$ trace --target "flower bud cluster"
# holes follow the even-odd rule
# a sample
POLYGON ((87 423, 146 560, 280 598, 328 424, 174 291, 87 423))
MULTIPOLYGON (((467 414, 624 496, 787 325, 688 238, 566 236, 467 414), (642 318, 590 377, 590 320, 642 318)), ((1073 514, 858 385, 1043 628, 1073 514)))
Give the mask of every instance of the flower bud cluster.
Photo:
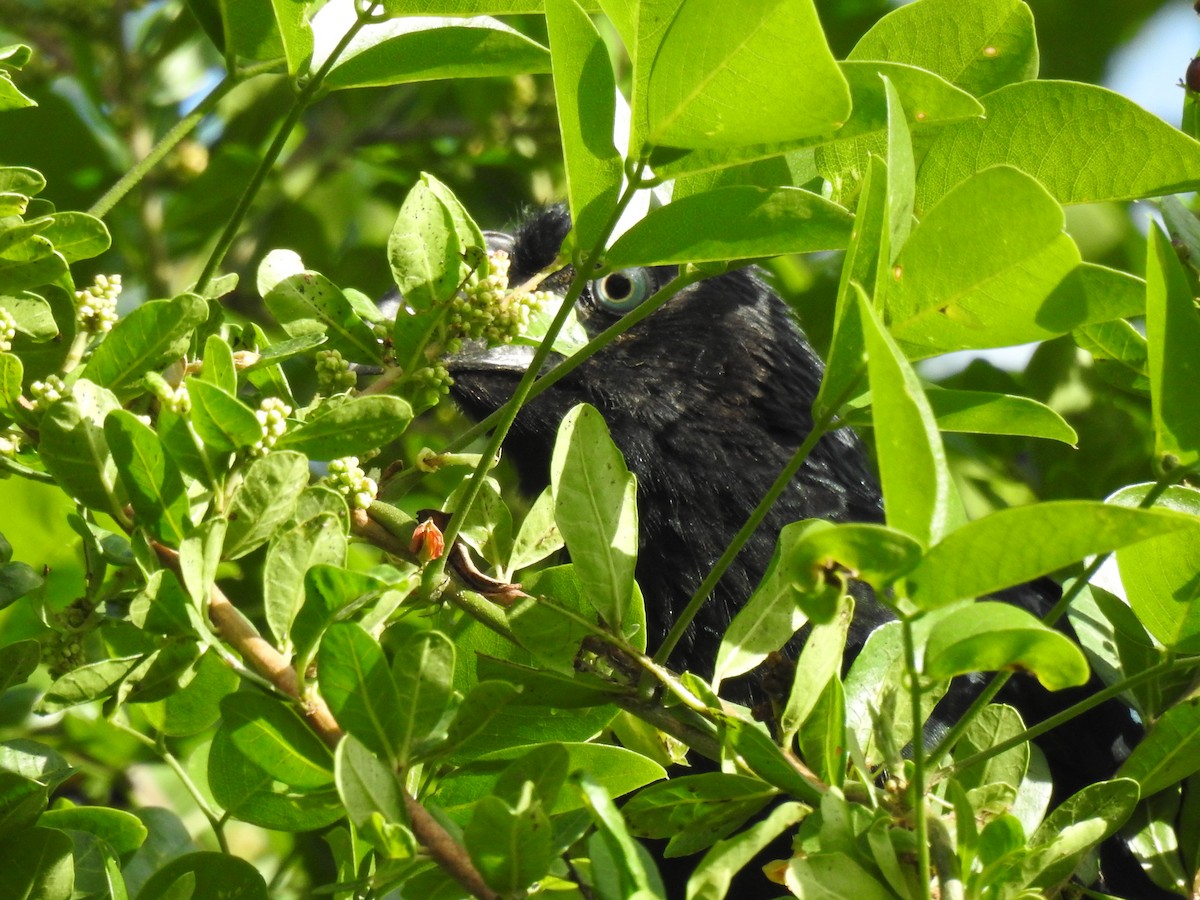
POLYGON ((378 493, 378 486, 374 479, 368 477, 360 466, 358 457, 346 457, 333 460, 328 464, 327 481, 331 487, 346 496, 351 506, 360 509, 367 509, 378 493))
POLYGON ((287 416, 291 414, 292 410, 290 406, 277 397, 266 397, 261 402, 259 408, 255 411, 255 415, 263 429, 263 437, 251 448, 254 455, 264 455, 287 430, 287 416))
MULTIPOLYGON (((511 260, 505 251, 489 251, 489 274, 464 288, 450 303, 448 322, 450 332, 455 339, 485 340, 489 343, 505 343, 513 340, 550 295, 546 292, 508 288, 508 274, 511 260)), ((450 348, 456 352, 458 346, 450 348)))
POLYGON ((102 274, 97 276, 93 285, 75 293, 78 319, 83 330, 92 333, 102 333, 110 331, 117 320, 117 301, 122 289, 121 275, 117 274, 108 276, 102 274))
POLYGON ((46 381, 35 381, 31 383, 29 389, 35 410, 43 410, 64 396, 67 391, 64 381, 60 376, 52 374, 47 376, 46 381))
POLYGON ((340 393, 354 388, 357 382, 357 377, 350 365, 337 350, 321 350, 316 353, 316 361, 315 366, 318 389, 321 393, 328 395, 340 393))
POLYGON ((7 352, 11 349, 13 341, 16 335, 16 321, 10 312, 5 308, 0 305, 0 352, 7 352))

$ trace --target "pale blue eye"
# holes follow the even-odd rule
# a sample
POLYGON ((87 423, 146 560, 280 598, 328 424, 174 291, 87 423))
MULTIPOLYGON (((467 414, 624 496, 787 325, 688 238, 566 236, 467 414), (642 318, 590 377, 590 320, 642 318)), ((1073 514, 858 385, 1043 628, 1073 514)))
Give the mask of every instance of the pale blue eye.
POLYGON ((641 268, 631 268, 610 273, 592 282, 591 287, 594 298, 601 307, 611 312, 622 314, 630 311, 646 300, 653 291, 653 281, 648 270, 641 268))

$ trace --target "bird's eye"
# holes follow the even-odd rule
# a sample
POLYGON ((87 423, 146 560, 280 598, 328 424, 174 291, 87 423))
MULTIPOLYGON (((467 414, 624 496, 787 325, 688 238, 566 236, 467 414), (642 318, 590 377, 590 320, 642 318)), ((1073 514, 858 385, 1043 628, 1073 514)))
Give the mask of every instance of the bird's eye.
POLYGON ((649 271, 642 268, 631 268, 610 273, 601 278, 594 280, 591 284, 593 296, 602 308, 615 313, 626 313, 638 306, 649 297, 653 289, 653 282, 649 271))

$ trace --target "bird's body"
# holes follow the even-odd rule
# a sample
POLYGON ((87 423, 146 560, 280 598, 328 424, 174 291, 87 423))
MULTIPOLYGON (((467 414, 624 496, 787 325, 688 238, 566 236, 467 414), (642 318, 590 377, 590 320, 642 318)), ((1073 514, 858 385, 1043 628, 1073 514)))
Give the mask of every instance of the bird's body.
MULTIPOLYGON (((535 491, 547 482, 550 456, 559 421, 577 403, 588 402, 601 412, 638 483, 640 539, 637 578, 646 600, 650 648, 659 643, 719 556, 812 429, 812 408, 824 369, 783 302, 749 268, 705 280, 686 289, 522 409, 504 446, 526 486, 535 491)), ((732 566, 669 661, 674 668, 710 676, 722 634, 767 569, 781 527, 810 517, 839 522, 882 522, 882 498, 862 443, 845 428, 824 436, 732 566)), ((1061 796, 1111 775, 1142 729, 1123 705, 1111 700, 1042 742, 1061 796)), ((453 396, 469 415, 480 419, 507 402, 524 369, 509 355, 467 355, 452 362, 453 396)), ((571 224, 565 211, 553 207, 524 222, 510 241, 510 283, 520 284, 552 263, 571 224)), ((1067 707, 1099 684, 1052 696, 1028 678, 1015 678, 1001 696, 1033 723, 1067 707)), ((855 585, 856 607, 846 651, 848 661, 860 650, 869 633, 892 616, 864 585, 855 585)), ((943 733, 979 692, 983 676, 957 679, 927 725, 926 735, 943 733)), ((604 286, 592 284, 578 300, 575 314, 593 336, 620 318, 622 304, 605 303, 604 286)), ((999 598, 1042 616, 1058 596, 1057 584, 1044 580, 1005 591, 999 598)), ((618 289, 657 290, 675 273, 671 268, 622 273, 618 289)), ((542 286, 564 286, 574 274, 569 269, 542 286)))

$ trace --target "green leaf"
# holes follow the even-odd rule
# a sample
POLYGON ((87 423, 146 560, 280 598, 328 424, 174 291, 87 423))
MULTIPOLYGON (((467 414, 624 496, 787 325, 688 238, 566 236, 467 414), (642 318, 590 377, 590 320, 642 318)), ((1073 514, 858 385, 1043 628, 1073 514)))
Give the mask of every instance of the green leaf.
POLYGON ((394 739, 395 755, 401 765, 408 765, 419 743, 430 738, 450 707, 454 685, 455 649, 449 638, 441 632, 430 630, 416 633, 409 637, 397 652, 393 665, 393 675, 400 700, 399 726, 394 739))
POLYGON ((111 244, 111 239, 108 229, 100 219, 83 212, 56 212, 50 216, 51 224, 40 234, 53 243, 55 251, 62 255, 68 263, 95 257, 107 250, 111 244))
POLYGON ((179 572, 180 578, 190 597, 195 609, 202 610, 207 608, 219 565, 223 555, 225 538, 228 531, 228 519, 215 515, 201 523, 179 546, 179 572))
POLYGON ((827 45, 812 0, 777 0, 742 9, 733 17, 719 0, 692 0, 678 5, 652 60, 636 54, 635 67, 650 65, 645 97, 647 124, 644 140, 651 145, 688 148, 715 148, 786 141, 831 132, 847 120, 851 110, 850 92, 827 45))
MULTIPOLYGON (((940 432, 1018 435, 1056 440, 1072 446, 1076 445, 1078 437, 1075 431, 1060 414, 1044 404, 1026 397, 982 391, 965 391, 927 387, 926 396, 940 432)), ((847 423, 857 426, 870 425, 868 409, 856 409, 854 414, 844 417, 847 423)))
POLYGON ((153 874, 138 894, 138 900, 178 900, 173 888, 181 879, 190 878, 193 886, 188 896, 198 898, 205 897, 226 900, 269 900, 268 888, 262 876, 252 864, 236 856, 215 852, 196 852, 171 860, 153 874))
POLYGON ((464 830, 464 841, 480 873, 490 887, 506 896, 521 895, 527 887, 544 876, 555 858, 554 831, 542 805, 535 801, 516 808, 497 796, 481 798, 470 821, 464 830))
POLYGON ((932 413, 917 376, 891 337, 881 326, 874 311, 860 289, 859 306, 868 357, 869 382, 874 399, 873 416, 877 455, 888 525, 915 538, 924 544, 936 543, 948 529, 955 499, 943 446, 932 413))
POLYGON ((37 235, 32 236, 0 253, 0 294, 15 294, 23 290, 57 281, 68 274, 68 266, 63 257, 55 252, 49 241, 37 235))
POLYGON ((41 588, 44 584, 44 578, 25 562, 0 563, 0 610, 19 599, 41 588))
MULTIPOLYGON (((1185 529, 1121 548, 1115 555, 1126 597, 1138 619, 1157 640, 1177 653, 1190 654, 1200 651, 1200 595, 1195 574, 1200 568, 1200 548, 1191 529, 1185 529)), ((1184 486, 1171 486, 1156 502, 1156 509, 1163 508, 1190 515, 1195 523, 1200 523, 1200 492, 1184 486)), ((1140 503, 1149 489, 1148 485, 1126 487, 1110 497, 1108 502, 1132 507, 1140 503)))
POLYGON ((554 495, 556 519, 584 588, 584 595, 610 627, 619 629, 632 595, 638 543, 638 523, 636 501, 636 481, 610 437, 604 420, 592 406, 580 405, 571 410, 561 421, 551 463, 551 484, 554 495))
POLYGON ((309 482, 308 460, 304 455, 289 451, 275 451, 254 461, 246 472, 244 480, 234 494, 228 510, 229 524, 225 541, 225 559, 235 559, 245 555, 269 539, 280 525, 291 518, 299 496, 309 482))
POLYGON ((56 679, 38 703, 37 709, 44 713, 51 713, 90 701, 104 698, 115 692, 127 676, 146 658, 142 655, 129 656, 103 660, 78 667, 56 679))
POLYGON ((35 342, 45 342, 60 333, 51 306, 44 298, 25 292, 15 296, 0 296, 0 307, 6 310, 11 315, 18 333, 25 335, 35 342))
POLYGON ((0 167, 0 193, 19 193, 31 197, 40 193, 46 186, 45 177, 35 169, 17 166, 0 167))
POLYGON ((1148 238, 1146 333, 1156 452, 1173 460, 1175 464, 1191 465, 1200 459, 1200 405, 1197 401, 1196 386, 1200 371, 1195 349, 1200 338, 1200 317, 1197 313, 1189 280, 1172 244, 1156 223, 1152 224, 1148 238))
POLYGON ((588 770, 579 770, 572 773, 571 778, 593 820, 597 833, 589 844, 592 858, 596 858, 600 843, 606 849, 612 868, 602 860, 598 861, 600 870, 615 874, 621 884, 619 896, 634 898, 656 897, 663 896, 663 891, 653 889, 659 880, 656 873, 648 872, 646 866, 654 864, 640 850, 628 832, 623 818, 603 785, 596 782, 588 770))
POLYGON ((917 210, 926 210, 964 178, 993 165, 1011 165, 1034 176, 1062 204, 1141 198, 1195 190, 1200 183, 1200 144, 1122 96, 1099 86, 1059 81, 1028 81, 1004 87, 984 97, 988 118, 947 126, 929 148, 919 175, 917 210))
MULTIPOLYGON (((956 761, 962 761, 1021 733, 1025 729, 1018 712, 1009 706, 992 703, 980 712, 954 747, 953 753, 956 761)), ((998 755, 964 769, 957 770, 956 775, 962 788, 967 791, 993 784, 1004 783, 1015 790, 1019 788, 1028 768, 1030 749, 1028 744, 1021 744, 998 755)))
POLYGON ((1082 860, 1086 853, 1117 831, 1128 819, 1139 799, 1139 790, 1135 781, 1120 778, 1090 785, 1066 800, 1046 819, 1029 840, 1029 847, 1036 851, 1022 866, 1022 871, 1030 880, 1033 887, 1049 888, 1065 882, 1082 860))
POLYGON ((314 459, 333 459, 348 455, 364 456, 370 451, 387 445, 405 431, 414 416, 411 406, 401 398, 387 395, 360 396, 336 405, 320 408, 300 426, 289 429, 276 444, 277 449, 290 449, 304 453, 314 459))
POLYGON ((73 896, 74 874, 71 838, 63 832, 50 828, 34 827, 5 839, 0 846, 0 866, 5 874, 5 890, 13 897, 41 900, 69 900, 73 896))
POLYGON ((335 775, 339 793, 345 804, 348 816, 356 828, 363 830, 375 814, 381 815, 385 823, 406 823, 408 819, 404 801, 395 770, 371 753, 365 745, 352 735, 347 735, 338 745, 335 756, 335 775))
POLYGON ((7 841, 32 827, 46 808, 48 800, 48 791, 46 786, 35 780, 10 772, 0 772, 0 840, 7 841))
POLYGON ((1064 232, 1063 210, 1036 180, 1012 168, 1001 165, 969 176, 925 215, 898 256, 890 278, 886 313, 895 339, 911 358, 921 358, 959 349, 1003 346, 1052 337, 1087 321, 1086 308, 1080 311, 1073 295, 1055 295, 1057 286, 1080 264, 1079 250, 1064 232))
POLYGON ((214 383, 189 376, 185 381, 191 402, 190 418, 196 432, 207 446, 219 451, 233 452, 251 446, 263 438, 263 427, 252 410, 235 396, 214 383))
POLYGON ((885 60, 917 66, 932 71, 978 97, 1004 85, 1036 78, 1038 73, 1038 52, 1032 12, 1023 0, 922 0, 893 11, 878 21, 859 41, 849 55, 849 60, 885 60))
POLYGON ((1148 797, 1182 781, 1200 770, 1200 758, 1193 752, 1200 735, 1200 700, 1190 699, 1168 708, 1133 750, 1118 772, 1119 777, 1133 779, 1139 783, 1141 796, 1148 797))
POLYGON ((726 837, 777 796, 778 792, 758 779, 725 773, 709 773, 675 778, 647 786, 621 808, 631 833, 639 837, 670 839, 664 855, 671 857, 693 854, 726 837))
MULTIPOLYGON (((511 76, 528 73, 546 73, 550 71, 550 58, 546 48, 494 19, 481 16, 469 19, 396 18, 365 26, 340 56, 324 82, 332 90, 450 79, 511 76)), ((314 18, 314 28, 318 35, 327 27, 326 18, 337 15, 336 4, 329 4, 314 18)), ((313 67, 321 65, 331 49, 330 43, 319 45, 313 60, 313 67)))
POLYGON ((275 535, 271 540, 263 570, 264 585, 263 602, 266 621, 279 646, 289 646, 292 624, 305 599, 304 577, 312 566, 322 564, 341 567, 345 562, 348 545, 347 537, 339 520, 332 515, 322 514, 275 535))
POLYGON ((20 406, 19 398, 22 394, 23 366, 19 357, 8 353, 0 353, 0 413, 13 417, 20 406))
POLYGON ((264 297, 264 302, 290 338, 301 338, 316 333, 325 334, 327 341, 327 348, 339 351, 347 360, 379 364, 382 360, 382 347, 373 330, 358 314, 338 286, 318 272, 307 270, 301 273, 289 275, 274 285, 264 297))
POLYGON ((831 620, 815 624, 805 642, 795 668, 793 683, 779 721, 781 744, 790 746, 801 725, 808 719, 829 682, 839 677, 841 672, 850 622, 853 616, 854 602, 850 596, 844 594, 839 600, 837 612, 831 620))
MULTIPOLYGON (((24 683, 37 667, 40 660, 40 643, 32 638, 13 642, 0 647, 0 694, 9 689, 24 683)), ((1 764, 0 768, 7 768, 1 764)))
POLYGON ((292 832, 309 831, 325 827, 344 817, 346 812, 333 784, 323 790, 299 791, 285 786, 240 750, 233 741, 230 729, 223 727, 218 729, 212 741, 208 759, 207 776, 214 799, 226 812, 242 821, 268 829, 292 832))
POLYGON ((750 259, 786 254, 845 248, 850 236, 852 219, 845 209, 808 191, 788 187, 764 188, 749 186, 732 186, 692 195, 652 211, 614 243, 606 257, 607 269, 689 262, 706 262, 750 259), (731 220, 739 223, 736 231, 729 229, 731 220))
POLYGON ((616 113, 616 84, 607 49, 591 20, 576 0, 548 0, 546 10, 556 97, 573 228, 579 247, 588 248, 596 243, 616 203, 623 177, 622 157, 612 138, 616 113))
POLYGON ((109 450, 103 427, 109 413, 121 407, 113 392, 82 378, 73 385, 69 394, 51 405, 42 417, 40 428, 39 455, 46 469, 63 489, 91 508, 111 513, 121 508, 123 502, 118 485, 117 467, 109 450))
POLYGON ((183 737, 206 731, 221 717, 220 703, 223 698, 238 689, 240 678, 215 650, 209 648, 195 667, 195 675, 186 685, 158 702, 145 704, 138 708, 159 731, 168 736, 183 737))
POLYGON ((86 831, 103 839, 108 846, 119 855, 131 854, 140 847, 148 836, 148 829, 134 814, 119 809, 91 806, 79 806, 49 810, 43 814, 38 825, 63 830, 86 831))
POLYGON ((723 742, 746 763, 751 770, 766 782, 795 797, 805 799, 811 802, 819 800, 819 794, 815 786, 807 781, 760 724, 750 722, 725 714, 718 714, 718 720, 724 729, 723 742))
POLYGON ((780 835, 803 820, 811 810, 802 803, 788 802, 776 806, 766 817, 727 839, 718 842, 705 854, 688 879, 687 888, 687 900, 708 900, 727 896, 734 875, 745 867, 780 835))
POLYGON ((174 462, 166 453, 155 431, 126 409, 112 411, 105 419, 104 432, 138 524, 146 527, 150 534, 172 547, 178 547, 191 528, 190 505, 182 478, 174 462))
POLYGON ((192 331, 205 322, 208 316, 208 304, 193 294, 183 294, 169 300, 155 300, 144 303, 119 321, 94 351, 83 372, 83 377, 111 390, 121 397, 132 397, 141 390, 140 381, 144 375, 184 355, 187 351, 192 331))
POLYGON ((926 642, 923 671, 928 677, 947 678, 972 672, 1001 670, 1026 671, 1036 676, 1046 689, 1053 690, 1085 684, 1090 674, 1084 654, 1074 643, 1024 610, 1008 604, 984 601, 963 606, 940 619, 926 642))
POLYGON ((318 674, 321 692, 338 722, 345 730, 359 738, 372 752, 389 761, 395 761, 404 734, 406 710, 402 708, 400 694, 379 643, 356 623, 338 622, 330 626, 323 637, 318 654, 318 674))
POLYGON ((284 785, 300 791, 311 791, 332 785, 334 778, 334 763, 333 754, 290 705, 253 691, 238 691, 221 699, 222 727, 235 747, 250 761, 284 785))
POLYGON ((850 856, 842 852, 822 852, 791 859, 783 873, 784 882, 794 893, 818 897, 852 897, 856 900, 892 900, 896 895, 879 881, 850 856))
POLYGON ((293 77, 305 71, 314 49, 314 39, 311 25, 308 20, 308 13, 311 3, 298 0, 271 0, 271 5, 274 12, 279 35, 288 64, 288 71, 293 77))
POLYGON ((325 629, 340 615, 348 613, 383 593, 388 587, 386 582, 368 574, 328 565, 317 564, 309 568, 304 575, 305 600, 292 625, 290 635, 295 648, 295 662, 299 669, 307 668, 325 629))
POLYGON ((1103 553, 1161 535, 1180 531, 1194 536, 1198 522, 1192 517, 1164 510, 1139 510, 1091 501, 1056 501, 1002 510, 961 526, 932 547, 908 577, 910 598, 923 609, 932 609, 958 600, 978 597, 1031 580, 1067 566, 1093 554, 1103 553))
POLYGON ((514 573, 546 558, 563 547, 562 536, 554 520, 553 490, 547 488, 538 496, 521 522, 513 542, 511 554, 507 562, 507 570, 514 573))
POLYGON ((228 342, 219 335, 213 333, 205 341, 201 379, 218 387, 230 395, 237 395, 237 372, 232 350, 228 342))

